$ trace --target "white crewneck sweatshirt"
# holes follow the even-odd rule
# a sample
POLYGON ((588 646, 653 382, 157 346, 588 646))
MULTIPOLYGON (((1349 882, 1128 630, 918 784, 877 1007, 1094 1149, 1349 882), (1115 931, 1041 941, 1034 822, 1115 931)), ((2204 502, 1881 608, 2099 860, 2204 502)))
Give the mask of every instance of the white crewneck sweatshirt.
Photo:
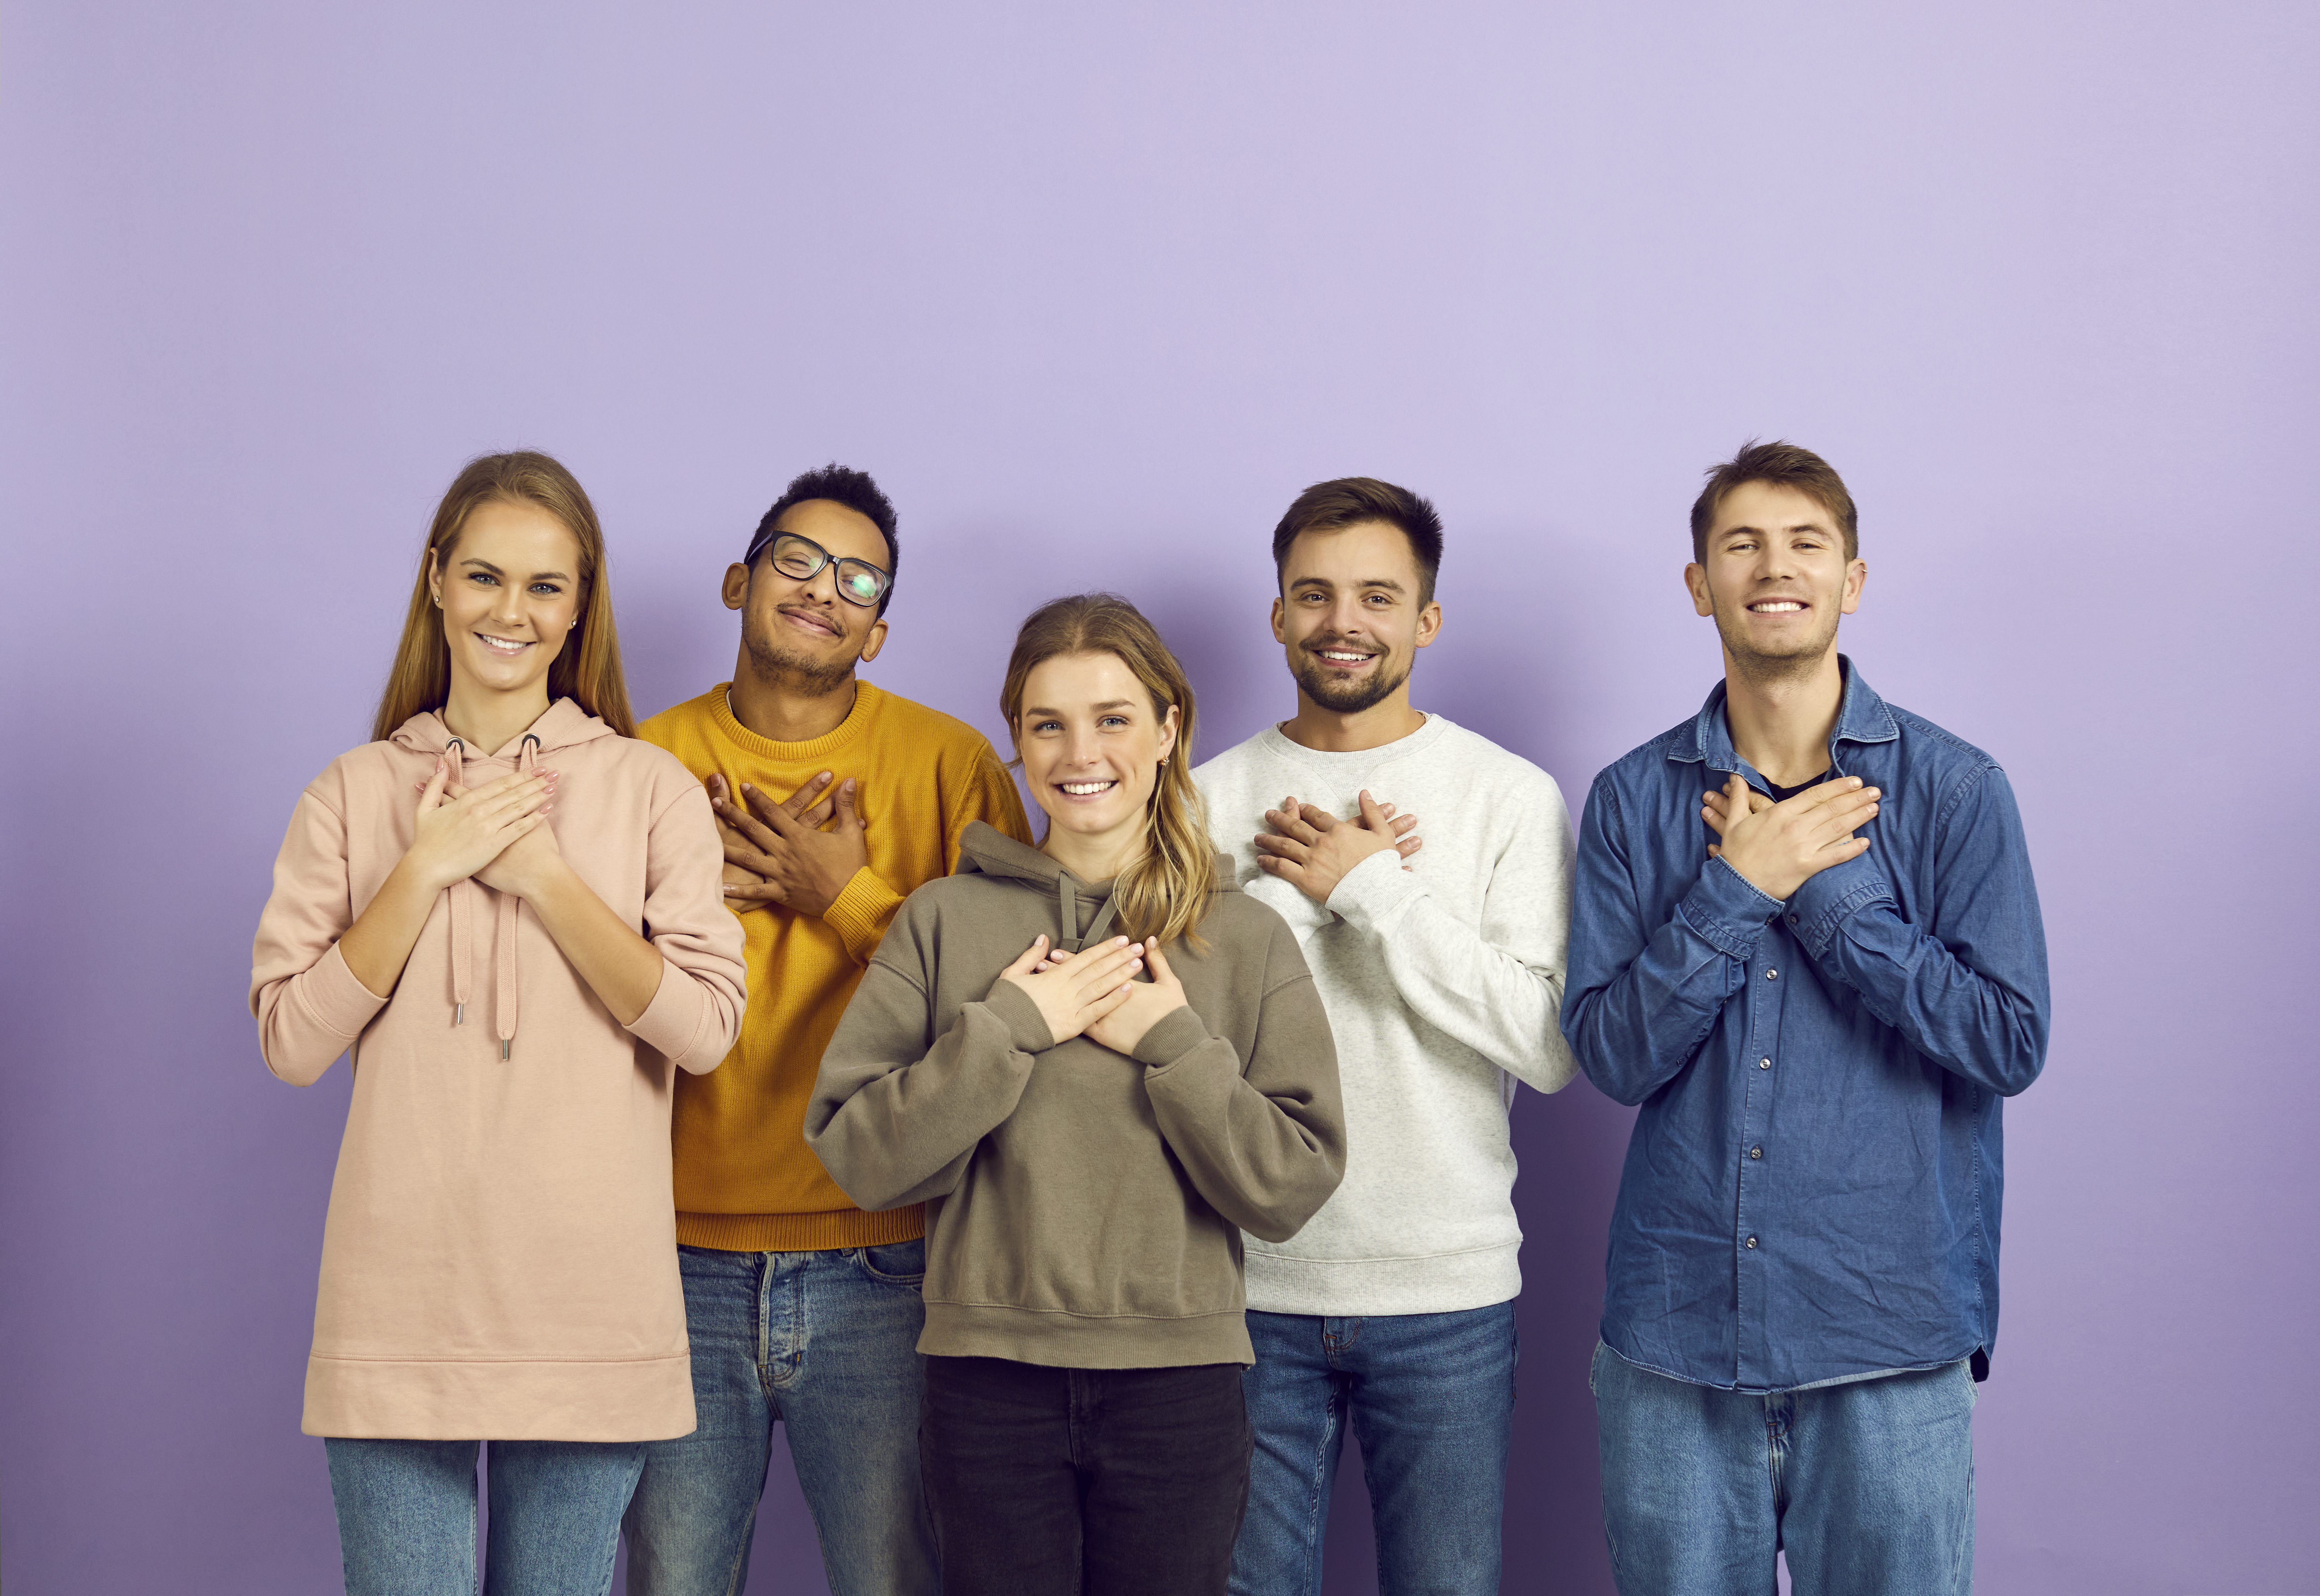
POLYGON ((1519 1293, 1519 1229, 1510 1195, 1517 1170, 1507 1123, 1516 1080, 1551 1093, 1577 1072, 1559 1027, 1571 906, 1573 841, 1566 807, 1555 782, 1537 766, 1436 714, 1419 730, 1384 747, 1345 754, 1314 751, 1291 741, 1275 725, 1196 769, 1216 844, 1233 857, 1242 891, 1280 912, 1295 930, 1328 1013, 1338 1054, 1347 1139, 1346 1175, 1335 1195, 1289 1243, 1246 1242, 1247 1306, 1255 1310, 1331 1316, 1457 1311, 1506 1301, 1519 1293), (1355 820, 1361 790, 1418 818, 1425 845, 1404 869, 1391 851, 1368 857, 1339 883, 1325 906, 1257 866, 1254 839, 1286 795, 1355 820))

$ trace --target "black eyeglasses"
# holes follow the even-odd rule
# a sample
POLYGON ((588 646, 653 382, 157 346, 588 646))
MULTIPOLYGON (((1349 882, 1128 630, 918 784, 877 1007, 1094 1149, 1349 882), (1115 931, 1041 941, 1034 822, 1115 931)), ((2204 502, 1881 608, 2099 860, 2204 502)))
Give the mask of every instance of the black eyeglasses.
POLYGON ((860 607, 877 605, 891 586, 891 573, 860 558, 834 557, 812 540, 796 534, 769 531, 752 542, 742 562, 746 567, 770 546, 772 566, 784 575, 801 581, 810 579, 833 562, 837 568, 836 590, 839 596, 860 607))

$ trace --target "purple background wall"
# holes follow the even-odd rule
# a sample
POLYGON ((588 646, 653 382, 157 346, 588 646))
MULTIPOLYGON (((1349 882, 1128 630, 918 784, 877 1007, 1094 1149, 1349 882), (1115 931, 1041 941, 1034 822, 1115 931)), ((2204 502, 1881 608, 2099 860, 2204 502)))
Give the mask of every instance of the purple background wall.
MULTIPOLYGON (((984 726, 1015 621, 1056 591, 1112 585, 1155 612, 1194 671, 1210 752, 1287 712, 1291 688, 1264 630, 1269 524, 1305 482, 1362 470, 1433 493, 1449 524, 1444 641, 1426 658, 1418 698, 1544 764, 1576 804, 1597 767, 1696 706, 1717 659, 1676 581, 1696 474, 1751 434, 1794 436, 1832 457, 1857 492, 1872 579, 1847 645, 1884 694, 1997 751, 2021 791, 2050 925, 2058 1016, 2048 1077, 2010 1110, 2005 1334, 1979 1419, 1984 1591, 2123 1593, 2320 1591, 2313 1072, 2310 589, 2320 12, 2300 5, 979 5, 14 4, 0 50, 0 499, 5 524, 5 1062, 0 1112, 0 1551, 13 1593, 331 1589, 337 1557, 319 1444, 296 1434, 314 1264, 348 1077, 297 1093, 265 1075, 241 1003, 250 931, 296 788, 365 730, 429 509, 461 459, 521 443, 561 453, 603 510, 640 710, 720 680, 733 653, 716 578, 786 476, 832 456, 875 469, 901 505, 907 557, 880 681, 984 726)), ((1625 1115, 1584 1086, 1516 1107, 1527 1242, 1522 1432, 1508 1517, 1509 1589, 1606 1591, 1584 1372, 1625 1115)), ((751 1591, 822 1588, 793 1484, 775 1483, 751 1591)), ((1341 1535, 1333 1590, 1369 1589, 1364 1551, 1341 1535)))

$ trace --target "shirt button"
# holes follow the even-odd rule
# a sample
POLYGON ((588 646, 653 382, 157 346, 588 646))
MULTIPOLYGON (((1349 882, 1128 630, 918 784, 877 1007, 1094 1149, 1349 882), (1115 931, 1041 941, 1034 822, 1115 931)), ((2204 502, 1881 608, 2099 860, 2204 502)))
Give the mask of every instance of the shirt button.
POLYGON ((1792 925, 1799 923, 1799 916, 1793 912, 1787 915, 1788 922, 1792 925))
POLYGON ((1778 973, 1777 969, 1767 969, 1765 975, 1766 980, 1776 980, 1778 976, 1778 973))
POLYGON ((1752 1236, 1746 1238, 1745 1245, 1748 1249, 1754 1249, 1757 1246, 1757 1239, 1752 1236))
POLYGON ((1769 1070, 1772 1066, 1772 1062, 1769 1057, 1760 1058, 1759 1065, 1760 1070, 1769 1070))
POLYGON ((1751 1159, 1762 1159, 1762 1149, 1760 1146, 1751 1149, 1748 1156, 1751 1159))

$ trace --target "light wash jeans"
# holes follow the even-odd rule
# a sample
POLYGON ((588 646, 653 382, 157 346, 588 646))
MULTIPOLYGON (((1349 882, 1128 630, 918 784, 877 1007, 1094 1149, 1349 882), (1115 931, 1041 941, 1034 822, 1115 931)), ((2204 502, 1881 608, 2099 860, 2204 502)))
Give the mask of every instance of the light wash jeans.
POLYGON ((938 1564, 920 1482, 917 1440, 923 1365, 915 1346, 923 1325, 924 1243, 811 1252, 750 1253, 679 1247, 699 1428, 688 1437, 648 1444, 645 1470, 623 1525, 630 1539, 627 1596, 738 1596, 747 1584, 749 1553, 776 1419, 785 1424, 793 1461, 815 1525, 831 1596, 933 1596, 939 1589, 938 1564))
MULTIPOLYGON (((471 1596, 476 1588, 477 1441, 327 1438, 326 1450, 340 1537, 348 1596, 471 1596)), ((490 1596, 607 1596, 621 1519, 644 1464, 645 1444, 543 1441, 489 1442, 489 1531, 484 1591, 490 1596)))
POLYGON ((1776 1554, 1785 1550, 1792 1596, 1970 1596, 1974 1544, 1971 1416, 1977 1392, 1967 1363, 1830 1386, 1769 1394, 1725 1392, 1638 1368, 1599 1343, 1590 1377, 1598 1408, 1605 1519, 1615 1577, 1622 1596, 1773 1596, 1776 1554))
POLYGON ((1233 1596, 1319 1596, 1328 1513, 1346 1422, 1359 1439, 1373 1510, 1381 1596, 1492 1596, 1500 1590, 1501 1508, 1512 1425, 1518 1348, 1514 1304, 1509 1302, 1475 1310, 1434 1314, 1339 1318, 1250 1312, 1246 1317, 1257 1360, 1244 1380, 1255 1441, 1248 1504, 1235 1550, 1230 1586, 1233 1596))

